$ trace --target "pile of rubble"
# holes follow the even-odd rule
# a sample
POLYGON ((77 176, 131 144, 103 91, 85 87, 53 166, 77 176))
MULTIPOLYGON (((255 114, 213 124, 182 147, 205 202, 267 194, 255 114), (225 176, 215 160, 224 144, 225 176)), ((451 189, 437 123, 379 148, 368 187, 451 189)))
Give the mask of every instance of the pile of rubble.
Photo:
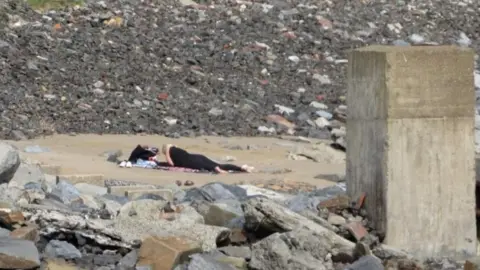
POLYGON ((381 244, 382 236, 371 229, 361 209, 366 196, 361 196, 353 201, 345 195, 345 185, 341 183, 327 188, 293 194, 270 190, 251 185, 230 185, 215 183, 183 190, 175 184, 162 187, 121 185, 122 181, 115 181, 115 186, 103 187, 82 183, 73 184, 52 175, 43 174, 38 166, 21 162, 17 151, 9 145, 0 144, 0 226, 1 239, 0 252, 0 269, 29 269, 37 267, 77 267, 87 269, 140 269, 190 269, 253 269, 257 270, 302 269, 392 269, 461 269, 461 264, 447 259, 422 262, 415 261, 409 254, 381 244))
MULTIPOLYGON (((18 0, 0 2, 0 75, 0 138, 23 139, 51 133, 155 133, 174 137, 210 134, 251 136, 289 133, 322 139, 341 138, 345 132, 343 124, 347 109, 345 105, 347 50, 372 44, 414 45, 419 44, 457 44, 473 48, 479 53, 480 1, 460 0, 392 1, 302 1, 264 0, 260 1, 228 0, 203 1, 179 0, 150 1, 144 0, 83 0, 84 5, 55 11, 36 12, 18 0)), ((480 73, 476 84, 480 87, 480 73)))

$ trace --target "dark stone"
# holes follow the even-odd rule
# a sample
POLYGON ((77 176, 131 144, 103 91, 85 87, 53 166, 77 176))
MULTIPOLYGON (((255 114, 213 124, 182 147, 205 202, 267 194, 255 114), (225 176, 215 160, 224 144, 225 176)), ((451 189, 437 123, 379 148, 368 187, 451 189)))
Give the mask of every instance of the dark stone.
POLYGON ((75 233, 75 235, 77 242, 78 246, 82 246, 86 244, 87 242, 87 241, 84 237, 77 233, 75 233))
POLYGON ((306 210, 310 210, 317 211, 317 205, 321 202, 337 196, 347 194, 341 187, 336 186, 332 186, 326 188, 320 189, 307 193, 302 193, 286 201, 285 204, 290 210, 300 213, 306 210))
POLYGON ((344 269, 347 270, 384 270, 384 266, 382 264, 381 260, 376 257, 371 255, 367 255, 362 257, 346 268, 344 269))
POLYGON ((232 221, 232 220, 243 217, 243 213, 240 202, 233 200, 227 201, 218 201, 215 203, 204 201, 196 201, 192 202, 191 206, 196 209, 196 211, 204 217, 205 224, 209 225, 225 227, 229 227, 229 225, 233 225, 239 221, 232 221))
POLYGON ((116 254, 112 255, 108 254, 102 254, 98 255, 95 255, 93 258, 93 263, 97 266, 103 266, 114 265, 122 258, 120 254, 116 254))
POLYGON ((44 252, 47 257, 52 258, 73 259, 81 258, 82 256, 81 252, 74 246, 68 242, 55 240, 51 240, 46 247, 44 252))
POLYGON ((70 204, 70 203, 80 199, 80 193, 77 188, 73 185, 63 180, 62 180, 57 183, 57 184, 52 191, 52 192, 47 195, 48 198, 51 198, 56 200, 65 204, 70 204))
POLYGON ((138 252, 137 250, 133 250, 127 254, 122 258, 120 260, 117 265, 115 269, 118 270, 129 270, 134 269, 138 259, 138 252))
POLYGON ((205 185, 199 188, 193 188, 187 191, 184 201, 205 200, 210 202, 214 202, 220 200, 243 200, 247 198, 247 193, 243 188, 233 185, 229 185, 221 183, 216 182, 205 185))

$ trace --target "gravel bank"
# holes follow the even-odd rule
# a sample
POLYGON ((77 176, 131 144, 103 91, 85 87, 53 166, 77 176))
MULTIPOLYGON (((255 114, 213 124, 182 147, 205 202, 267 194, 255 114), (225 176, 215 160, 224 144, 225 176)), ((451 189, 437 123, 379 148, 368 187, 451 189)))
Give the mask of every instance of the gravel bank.
POLYGON ((331 130, 341 126, 346 108, 344 107, 346 50, 372 44, 458 44, 471 47, 479 52, 480 5, 479 1, 281 1, 204 1, 200 2, 170 1, 107 0, 103 1, 87 1, 84 7, 40 14, 15 1, 7 1, 1 9, 0 23, 4 29, 0 33, 0 139, 23 139, 51 133, 155 133, 174 137, 207 134, 253 136, 263 134, 277 134, 295 131, 297 135, 329 139, 331 130), (265 118, 271 114, 281 116, 265 118))

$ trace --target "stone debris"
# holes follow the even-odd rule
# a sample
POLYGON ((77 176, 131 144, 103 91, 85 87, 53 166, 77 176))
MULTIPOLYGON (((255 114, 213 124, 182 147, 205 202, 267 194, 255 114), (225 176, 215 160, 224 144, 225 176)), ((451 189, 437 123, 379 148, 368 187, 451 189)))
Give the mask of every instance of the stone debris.
MULTIPOLYGON (((462 263, 444 258, 432 258, 426 261, 416 261, 414 256, 382 244, 382 235, 373 229, 362 208, 366 195, 351 199, 345 194, 344 182, 321 190, 299 183, 274 181, 266 182, 263 187, 252 185, 231 185, 215 182, 182 190, 175 184, 157 188, 171 191, 172 197, 154 196, 135 198, 112 194, 112 188, 136 189, 145 187, 133 183, 109 180, 104 188, 82 183, 72 184, 64 179, 52 184, 46 180, 52 177, 36 171, 35 165, 24 162, 13 165, 10 180, 1 184, 0 213, 0 268, 5 269, 114 269, 184 269, 199 270, 208 269, 257 270, 323 269, 327 270, 342 269, 358 270, 389 269, 460 269, 465 262, 465 269, 476 269, 478 260, 474 258, 462 263), (25 171, 35 171, 31 175, 25 171)), ((9 154, 13 156, 17 154, 14 148, 9 154)))

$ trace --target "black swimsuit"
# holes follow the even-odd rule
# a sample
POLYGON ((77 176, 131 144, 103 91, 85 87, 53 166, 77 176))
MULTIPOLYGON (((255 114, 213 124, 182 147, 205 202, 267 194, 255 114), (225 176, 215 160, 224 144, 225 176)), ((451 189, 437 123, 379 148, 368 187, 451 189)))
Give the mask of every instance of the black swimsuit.
POLYGON ((173 146, 171 146, 169 150, 169 154, 174 166, 199 170, 215 171, 216 166, 223 170, 228 171, 244 172, 244 170, 236 165, 228 164, 219 164, 215 162, 203 155, 197 154, 192 154, 180 148, 173 146))

